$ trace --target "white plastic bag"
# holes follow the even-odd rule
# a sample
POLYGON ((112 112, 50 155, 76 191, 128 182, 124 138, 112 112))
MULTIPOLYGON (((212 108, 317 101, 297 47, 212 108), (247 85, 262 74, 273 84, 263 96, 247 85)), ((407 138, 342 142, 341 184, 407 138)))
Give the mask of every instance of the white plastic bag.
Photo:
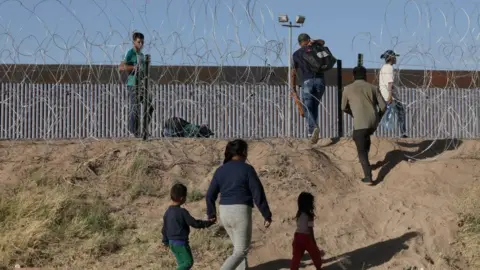
POLYGON ((381 123, 380 123, 386 131, 387 130, 391 130, 396 126, 397 122, 397 109, 394 103, 392 104, 387 105, 387 109, 386 112, 382 118, 381 123))

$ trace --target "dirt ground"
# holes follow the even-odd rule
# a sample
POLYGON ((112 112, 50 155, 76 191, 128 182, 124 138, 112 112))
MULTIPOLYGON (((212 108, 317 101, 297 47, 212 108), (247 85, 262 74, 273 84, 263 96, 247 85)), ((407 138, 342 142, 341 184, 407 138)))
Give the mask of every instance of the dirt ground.
MULTIPOLYGON (((433 141, 372 139, 371 163, 375 164, 374 177, 378 180, 376 185, 370 187, 358 181, 362 175, 352 140, 322 141, 313 146, 306 140, 275 140, 249 141, 249 161, 256 169, 265 188, 273 216, 272 226, 266 230, 258 210, 254 208, 254 226, 253 245, 249 255, 250 269, 288 269, 291 256, 291 242, 295 228, 296 198, 301 191, 310 191, 316 196, 316 234, 318 245, 327 252, 324 269, 454 269, 473 269, 455 247, 458 240, 460 207, 465 192, 480 184, 480 141, 441 140, 433 141)), ((159 249, 163 213, 168 205, 169 187, 178 180, 189 186, 189 201, 185 206, 193 216, 204 219, 206 206, 203 198, 214 171, 221 163, 226 140, 181 140, 137 141, 129 140, 13 142, 7 141, 0 142, 0 184, 3 191, 0 203, 0 224, 4 230, 0 234, 0 269, 11 269, 17 263, 25 267, 84 269, 174 269, 175 263, 172 255, 159 249)), ((206 230, 194 230, 191 236, 195 260, 194 269, 218 269, 231 250, 229 240, 220 224, 206 230)), ((306 254, 302 269, 315 269, 306 254)))

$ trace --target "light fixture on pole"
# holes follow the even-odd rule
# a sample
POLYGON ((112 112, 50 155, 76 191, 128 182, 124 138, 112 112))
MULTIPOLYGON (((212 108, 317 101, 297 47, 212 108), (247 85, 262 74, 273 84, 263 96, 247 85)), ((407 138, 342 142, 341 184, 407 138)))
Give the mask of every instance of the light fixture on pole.
POLYGON ((299 24, 303 25, 303 24, 305 21, 305 16, 299 15, 297 15, 296 18, 296 23, 299 24))
POLYGON ((306 17, 301 15, 297 15, 295 20, 295 24, 290 21, 288 15, 284 14, 280 14, 278 18, 279 24, 280 22, 282 26, 290 28, 289 29, 289 44, 287 54, 288 52, 288 70, 289 76, 288 80, 290 85, 291 81, 290 80, 291 67, 292 47, 292 38, 293 40, 292 33, 292 28, 298 28, 300 27, 304 24, 306 17))
MULTIPOLYGON (((289 44, 287 52, 288 54, 288 85, 290 88, 291 84, 291 70, 292 62, 291 64, 292 58, 292 28, 298 28, 300 27, 304 24, 306 17, 301 15, 297 15, 295 19, 295 24, 292 23, 289 19, 288 15, 284 14, 280 14, 278 18, 279 24, 280 22, 283 27, 288 27, 289 29, 289 44)), ((291 101, 287 104, 289 104, 288 119, 288 136, 290 136, 291 130, 292 130, 290 126, 292 122, 292 116, 291 101)))
POLYGON ((282 14, 283 15, 279 15, 278 20, 280 23, 285 23, 289 22, 289 18, 288 15, 282 14))

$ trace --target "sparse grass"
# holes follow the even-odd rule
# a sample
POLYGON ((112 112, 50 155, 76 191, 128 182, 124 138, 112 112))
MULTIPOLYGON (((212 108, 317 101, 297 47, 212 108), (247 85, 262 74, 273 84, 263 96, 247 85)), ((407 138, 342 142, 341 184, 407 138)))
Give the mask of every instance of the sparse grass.
POLYGON ((140 197, 140 196, 159 197, 159 198, 164 196, 163 189, 161 184, 154 181, 154 180, 146 178, 141 178, 143 179, 138 179, 131 184, 129 191, 131 200, 134 200, 140 197))
POLYGON ((96 193, 82 193, 68 185, 62 185, 45 187, 33 182, 28 185, 17 186, 10 190, 4 190, 0 197, 0 225, 2 229, 0 233, 0 268, 10 267, 17 263, 24 266, 66 266, 74 260, 81 259, 94 261, 101 257, 118 251, 122 246, 122 233, 128 228, 128 224, 126 224, 112 214, 112 209, 102 198, 94 195, 96 193), (63 255, 59 261, 59 254, 63 255))
POLYGON ((275 156, 271 165, 267 165, 259 169, 258 173, 260 177, 284 178, 288 177, 290 172, 289 173, 290 160, 288 156, 283 154, 278 154, 280 155, 275 156))
POLYGON ((45 172, 46 171, 41 170, 41 167, 31 167, 33 168, 29 168, 26 173, 28 179, 29 179, 38 185, 42 186, 43 185, 47 184, 48 178, 45 172))
POLYGON ((138 177, 144 175, 148 166, 148 162, 146 158, 144 156, 140 155, 136 155, 133 161, 129 167, 127 173, 128 176, 131 177, 138 177))
MULTIPOLYGON (((157 211, 168 201, 166 197, 172 182, 179 180, 189 187, 191 183, 189 177, 181 166, 172 166, 169 160, 162 161, 158 152, 136 148, 110 151, 102 149, 101 155, 95 155, 94 151, 82 157, 75 156, 73 164, 50 158, 20 165, 9 172, 13 180, 3 183, 6 187, 0 191, 0 270, 13 268, 16 263, 24 267, 40 267, 46 269, 58 268, 63 269, 172 269, 176 266, 175 259, 171 253, 159 250, 158 245, 161 238, 162 214, 157 211), (145 200, 134 201, 141 197, 152 197, 145 200)), ((200 230, 193 229, 191 235, 191 243, 195 258, 195 267, 199 269, 210 269, 230 255, 232 248, 229 238, 217 224, 208 229, 200 230)), ((190 187, 187 200, 191 202, 202 200, 205 195, 200 189, 190 187)))
POLYGON ((480 269, 480 187, 477 186, 469 190, 466 198, 460 206, 461 210, 461 218, 459 223, 460 229, 460 235, 458 250, 465 256, 469 263, 473 268, 471 269, 480 269))
MULTIPOLYGON (((194 269, 219 269, 219 267, 215 267, 218 263, 222 263, 229 256, 230 256, 233 249, 230 239, 222 227, 218 225, 214 225, 207 229, 192 229, 190 235, 190 244, 194 259, 194 269)), ((175 257, 169 252, 160 252, 164 256, 156 257, 155 267, 150 269, 176 269, 176 264, 175 257)), ((161 235, 157 236, 161 238, 161 235)))
POLYGON ((134 160, 128 168, 126 173, 128 178, 129 186, 129 191, 130 199, 134 200, 141 196, 162 197, 166 194, 163 193, 163 186, 158 176, 154 172, 156 168, 151 160, 148 159, 144 156, 139 154, 135 156, 134 160))
POLYGON ((229 238, 224 228, 217 224, 209 228, 210 229, 193 230, 190 236, 190 243, 193 253, 196 254, 207 252, 211 252, 215 254, 215 257, 210 261, 207 260, 202 263, 209 265, 213 260, 218 261, 223 261, 232 253, 233 247, 229 238))
POLYGON ((189 192, 188 191, 187 200, 189 202, 194 202, 202 200, 205 196, 200 190, 194 188, 194 189, 189 192))

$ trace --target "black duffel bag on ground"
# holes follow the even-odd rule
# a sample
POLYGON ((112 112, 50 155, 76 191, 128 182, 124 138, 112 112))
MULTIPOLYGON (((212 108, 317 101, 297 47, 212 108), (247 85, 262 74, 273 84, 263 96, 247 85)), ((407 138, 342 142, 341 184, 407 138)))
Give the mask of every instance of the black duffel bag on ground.
POLYGON ((199 125, 193 124, 179 117, 172 117, 165 121, 162 133, 162 137, 178 137, 201 138, 207 138, 214 135, 214 134, 207 125, 199 125))

